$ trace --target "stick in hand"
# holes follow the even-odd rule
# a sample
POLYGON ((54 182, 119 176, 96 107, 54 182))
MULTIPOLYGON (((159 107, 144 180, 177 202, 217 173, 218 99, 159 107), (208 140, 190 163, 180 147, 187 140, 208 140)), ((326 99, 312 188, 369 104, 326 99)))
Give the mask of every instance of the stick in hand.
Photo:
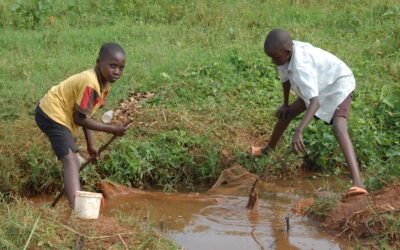
MULTIPOLYGON (((99 154, 105 150, 105 149, 119 136, 113 135, 105 144, 101 146, 98 152, 99 152, 99 154)), ((52 208, 56 207, 55 206, 65 193, 65 191, 63 187, 60 191, 59 195, 57 196, 51 205, 52 208)), ((81 166, 79 172, 81 171, 87 166, 95 160, 92 158, 89 159, 87 159, 81 166)), ((126 125, 128 126, 125 127, 129 128, 131 127, 133 123, 132 122, 126 125)))

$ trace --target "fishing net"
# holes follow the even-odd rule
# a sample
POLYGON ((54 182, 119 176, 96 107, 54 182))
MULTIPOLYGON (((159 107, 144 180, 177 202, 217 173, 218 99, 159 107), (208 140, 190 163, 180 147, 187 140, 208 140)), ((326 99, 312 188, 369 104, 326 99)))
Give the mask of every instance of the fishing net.
POLYGON ((167 200, 171 200, 208 202, 218 202, 219 199, 209 195, 217 194, 222 195, 245 196, 250 196, 249 201, 248 208, 252 208, 257 202, 258 196, 257 192, 258 186, 256 181, 259 177, 257 175, 250 173, 244 168, 238 164, 234 164, 233 166, 227 169, 223 170, 218 179, 212 187, 206 194, 192 193, 174 193, 158 192, 144 191, 123 185, 107 181, 100 182, 100 188, 106 199, 112 199, 122 195, 129 195, 140 196, 144 198, 167 200), (253 200, 250 202, 251 194, 253 192, 253 200))
POLYGON ((213 203, 219 201, 219 199, 207 195, 196 193, 169 193, 165 192, 145 191, 123 185, 106 181, 102 181, 100 184, 100 188, 103 194, 106 199, 113 199, 119 196, 124 195, 135 196, 139 196, 143 198, 150 199, 164 200, 190 202, 209 202, 213 203))
POLYGON ((257 175, 250 173, 244 168, 240 165, 235 163, 233 166, 227 169, 223 170, 215 184, 212 187, 207 193, 210 194, 235 195, 236 196, 248 196, 252 189, 258 177, 257 175))

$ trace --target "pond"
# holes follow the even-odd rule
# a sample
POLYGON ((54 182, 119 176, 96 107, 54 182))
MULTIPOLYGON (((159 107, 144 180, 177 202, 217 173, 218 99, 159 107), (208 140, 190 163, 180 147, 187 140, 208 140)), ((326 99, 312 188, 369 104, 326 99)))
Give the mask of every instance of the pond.
POLYGON ((333 179, 328 182, 326 178, 315 178, 305 173, 293 179, 282 180, 266 183, 261 183, 263 190, 260 196, 258 208, 250 212, 245 208, 248 200, 247 196, 211 195, 220 201, 216 202, 205 199, 174 199, 174 194, 168 194, 154 191, 152 196, 126 195, 107 201, 103 214, 110 215, 118 211, 128 216, 137 216, 147 222, 152 222, 158 230, 166 234, 177 244, 189 250, 202 249, 297 249, 350 249, 353 244, 319 229, 317 224, 307 217, 295 216, 292 209, 297 201, 315 196, 316 189, 324 186, 337 184, 333 179), (164 199, 167 194, 169 199, 164 199))

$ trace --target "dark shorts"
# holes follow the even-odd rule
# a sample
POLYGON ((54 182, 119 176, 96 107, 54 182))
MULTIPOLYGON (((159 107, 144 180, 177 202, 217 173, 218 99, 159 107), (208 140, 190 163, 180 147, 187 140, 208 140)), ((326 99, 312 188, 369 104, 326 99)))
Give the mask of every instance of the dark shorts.
POLYGON ((353 96, 353 93, 350 93, 344 100, 336 109, 336 111, 335 111, 332 119, 331 122, 332 123, 333 118, 336 117, 344 117, 347 119, 349 115, 351 104, 353 96))
MULTIPOLYGON (((330 125, 332 125, 335 117, 343 117, 347 119, 348 119, 349 114, 351 105, 351 103, 353 96, 353 92, 349 94, 344 100, 336 109, 330 122, 330 123, 325 122, 325 124, 330 125)), ((319 118, 315 116, 316 119, 319 120, 319 118)))
POLYGON ((79 151, 75 143, 75 140, 68 128, 56 122, 46 115, 38 105, 35 110, 35 120, 38 126, 46 135, 49 139, 51 143, 53 149, 58 159, 61 160, 64 156, 68 154, 70 148, 74 153, 79 151))

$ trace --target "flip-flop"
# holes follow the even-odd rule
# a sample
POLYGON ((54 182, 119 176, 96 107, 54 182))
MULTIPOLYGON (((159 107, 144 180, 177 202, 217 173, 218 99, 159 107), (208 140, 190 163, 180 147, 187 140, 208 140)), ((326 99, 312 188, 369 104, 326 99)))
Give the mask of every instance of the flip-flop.
POLYGON ((359 187, 353 186, 351 187, 350 187, 344 195, 345 198, 353 196, 368 194, 368 191, 366 189, 359 187))
POLYGON ((247 154, 248 152, 248 155, 255 157, 265 156, 264 155, 262 152, 263 147, 250 146, 248 149, 247 154))

